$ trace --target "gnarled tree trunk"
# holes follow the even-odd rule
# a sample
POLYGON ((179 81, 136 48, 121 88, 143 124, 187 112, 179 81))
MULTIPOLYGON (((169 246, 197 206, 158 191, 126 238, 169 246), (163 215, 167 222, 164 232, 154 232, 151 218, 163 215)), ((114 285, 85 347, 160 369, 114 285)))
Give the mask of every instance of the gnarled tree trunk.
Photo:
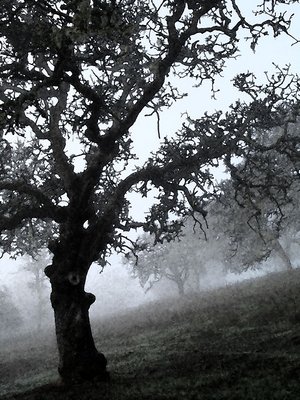
POLYGON ((52 265, 45 268, 45 273, 50 279, 52 287, 51 300, 52 306, 54 310, 57 342, 59 355, 59 364, 58 371, 64 382, 72 382, 88 380, 98 377, 101 380, 108 380, 108 375, 106 368, 107 361, 103 354, 99 353, 96 348, 92 335, 89 317, 89 309, 91 305, 95 300, 95 295, 84 292, 84 287, 87 273, 76 270, 72 271, 64 265, 52 265))

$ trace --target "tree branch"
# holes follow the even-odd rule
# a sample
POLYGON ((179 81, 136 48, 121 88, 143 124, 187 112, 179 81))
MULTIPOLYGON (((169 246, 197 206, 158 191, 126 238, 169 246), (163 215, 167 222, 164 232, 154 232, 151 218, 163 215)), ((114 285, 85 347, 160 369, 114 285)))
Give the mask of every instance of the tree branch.
POLYGON ((58 174, 63 181, 67 192, 70 197, 73 193, 73 184, 77 177, 73 167, 64 151, 66 143, 60 128, 61 118, 62 114, 65 109, 67 105, 68 96, 69 88, 69 84, 65 83, 62 83, 59 88, 59 95, 57 104, 50 109, 50 121, 49 134, 48 138, 50 142, 56 164, 58 174))
POLYGON ((17 228, 21 226, 24 220, 30 220, 35 218, 40 219, 48 219, 53 220, 58 223, 64 222, 65 218, 65 213, 63 209, 57 210, 54 211, 53 206, 51 210, 49 207, 44 206, 44 207, 25 207, 20 209, 14 214, 10 216, 0 216, 0 233, 5 230, 12 230, 17 228))
POLYGON ((0 181, 0 190, 6 190, 15 191, 21 194, 25 194, 29 195, 33 197, 41 204, 49 208, 51 208, 55 207, 50 198, 43 193, 42 191, 35 187, 22 181, 20 181, 14 180, 13 182, 7 181, 0 181))

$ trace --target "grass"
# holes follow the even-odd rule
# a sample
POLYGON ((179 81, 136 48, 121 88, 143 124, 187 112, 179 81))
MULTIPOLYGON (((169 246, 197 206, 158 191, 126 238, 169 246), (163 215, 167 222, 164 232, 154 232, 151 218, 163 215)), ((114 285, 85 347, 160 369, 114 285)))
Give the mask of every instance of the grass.
POLYGON ((99 321, 94 328, 94 334, 98 348, 108 357, 111 379, 109 383, 94 382, 68 387, 57 384, 55 342, 54 337, 41 337, 33 345, 28 337, 13 343, 13 351, 8 344, 0 347, 0 398, 9 400, 68 399, 92 400, 97 399, 123 400, 146 399, 210 399, 268 400, 299 399, 300 392, 300 271, 296 270, 291 273, 275 273, 268 276, 197 295, 190 295, 181 300, 169 299, 162 304, 154 303, 131 312, 99 321))

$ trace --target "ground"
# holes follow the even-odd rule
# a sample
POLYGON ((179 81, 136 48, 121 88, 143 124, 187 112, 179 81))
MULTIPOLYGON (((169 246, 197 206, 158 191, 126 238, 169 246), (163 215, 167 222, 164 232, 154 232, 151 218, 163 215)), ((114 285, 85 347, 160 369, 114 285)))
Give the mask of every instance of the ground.
POLYGON ((300 392, 300 271, 296 270, 291 273, 275 273, 264 277, 197 295, 188 295, 182 299, 170 299, 163 303, 155 303, 121 315, 101 320, 93 327, 98 348, 108 357, 111 381, 107 383, 95 382, 67 387, 60 384, 56 372, 57 362, 54 335, 43 337, 31 343, 28 337, 0 344, 0 399, 14 400, 63 399, 89 400, 98 399, 128 400, 155 399, 199 399, 204 400, 231 399, 256 400, 299 399, 300 392))

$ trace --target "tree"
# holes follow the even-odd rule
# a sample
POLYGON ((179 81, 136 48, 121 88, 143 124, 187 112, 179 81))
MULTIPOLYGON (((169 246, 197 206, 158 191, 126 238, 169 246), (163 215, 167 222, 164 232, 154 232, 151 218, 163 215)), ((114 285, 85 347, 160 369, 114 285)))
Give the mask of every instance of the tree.
POLYGON ((28 281, 28 286, 35 298, 36 308, 36 328, 39 332, 42 327, 42 323, 45 316, 45 310, 46 300, 45 296, 47 292, 47 278, 43 271, 49 262, 49 255, 45 248, 44 250, 37 251, 34 256, 27 256, 25 264, 22 270, 30 274, 31 278, 29 282, 28 281))
MULTIPOLYGON (((223 227, 223 234, 228 240, 228 251, 224 254, 229 269, 239 272, 256 267, 262 261, 266 259, 271 255, 277 255, 287 270, 292 270, 292 264, 287 250, 283 245, 283 238, 290 243, 299 231, 299 180, 294 178, 299 174, 299 161, 298 157, 291 158, 285 153, 284 148, 281 154, 275 152, 270 148, 268 152, 258 155, 251 152, 244 157, 238 164, 233 165, 230 161, 226 161, 232 177, 228 180, 221 183, 218 201, 214 203, 212 212, 223 227)), ((276 141, 279 133, 277 129, 272 129, 260 133, 260 142, 265 144, 276 141)), ((299 135, 299 121, 288 129, 291 135, 299 135)))
POLYGON ((13 303, 11 299, 10 293, 8 291, 5 287, 0 287, 0 319, 1 323, 0 328, 0 337, 3 335, 11 335, 12 333, 17 331, 20 327, 22 323, 22 319, 19 312, 17 308, 13 303))
POLYGON ((139 246, 141 250, 137 254, 133 255, 130 253, 126 254, 125 263, 129 264, 132 276, 139 279, 141 286, 145 287, 147 283, 146 291, 150 290, 153 286, 164 278, 168 279, 176 284, 179 296, 185 295, 185 285, 189 277, 191 268, 188 262, 186 252, 182 250, 181 246, 182 242, 176 242, 153 245, 153 240, 149 237, 144 236, 140 238, 139 246))
POLYGON ((293 255, 293 252, 298 253, 299 249, 300 242, 299 237, 300 233, 299 214, 299 185, 296 183, 290 188, 288 196, 290 201, 285 205, 284 210, 284 214, 283 221, 281 225, 281 237, 285 250, 285 252, 291 256, 293 255))
MULTIPOLYGON (((132 146, 132 129, 139 115, 146 109, 159 119, 160 113, 183 96, 174 85, 174 78, 192 78, 198 86, 208 79, 213 84, 216 77, 222 73, 226 61, 239 55, 239 37, 248 37, 253 51, 262 36, 288 34, 292 18, 276 8, 283 2, 263 0, 258 7, 255 22, 249 21, 236 0, 167 0, 146 2, 131 0, 92 1, 86 0, 2 0, 0 15, 1 43, 0 69, 1 189, 0 231, 3 250, 14 255, 47 245, 54 258, 45 271, 51 282, 51 302, 54 310, 59 357, 59 373, 65 381, 107 377, 105 356, 96 350, 89 321, 89 308, 96 298, 84 290, 86 277, 91 264, 96 261, 102 263, 112 250, 123 252, 132 242, 125 236, 129 230, 140 228, 154 234, 157 242, 171 239, 180 229, 182 217, 197 212, 205 216, 202 202, 209 194, 213 179, 208 169, 228 154, 241 155, 249 147, 261 152, 269 150, 258 143, 252 132, 262 127, 284 126, 297 115, 298 78, 286 71, 271 77, 255 98, 251 90, 253 84, 246 73, 234 82, 238 88, 252 96, 252 105, 237 103, 225 117, 218 112, 196 120, 189 118, 177 134, 162 139, 161 147, 144 165, 132 170, 129 161, 135 158, 132 146), (144 221, 136 221, 130 210, 129 192, 136 191, 146 197, 153 187, 159 189, 159 195, 144 221), (76 141, 78 148, 75 153, 70 150, 71 141, 76 141), (290 103, 288 110, 281 106, 283 100, 290 103)), ((280 151, 282 142, 293 152, 296 145, 284 136, 273 145, 274 151, 280 151)), ((294 0, 284 2, 287 11, 294 0)))
POLYGON ((279 241, 279 232, 268 219, 270 216, 269 210, 264 207, 264 214, 259 214, 252 208, 251 204, 244 204, 241 206, 235 202, 234 198, 226 199, 226 206, 223 199, 221 207, 218 211, 220 220, 224 228, 223 235, 226 239, 228 246, 224 254, 224 262, 227 269, 233 272, 241 273, 251 268, 256 268, 271 255, 272 251, 276 249, 284 256, 284 261, 288 269, 290 268, 290 261, 281 245, 279 241))
POLYGON ((198 291, 200 290, 200 280, 208 273, 213 272, 212 269, 216 270, 216 265, 220 265, 223 261, 224 247, 224 242, 220 244, 220 219, 216 224, 209 212, 207 219, 207 226, 205 230, 198 225, 196 217, 202 218, 195 213, 194 218, 188 217, 182 221, 183 227, 178 238, 174 241, 155 244, 155 238, 145 234, 138 238, 135 255, 128 251, 124 258, 124 263, 129 266, 133 278, 138 278, 142 287, 146 287, 146 291, 150 290, 153 286, 164 279, 170 280, 176 284, 179 296, 184 295, 187 288, 198 291))

